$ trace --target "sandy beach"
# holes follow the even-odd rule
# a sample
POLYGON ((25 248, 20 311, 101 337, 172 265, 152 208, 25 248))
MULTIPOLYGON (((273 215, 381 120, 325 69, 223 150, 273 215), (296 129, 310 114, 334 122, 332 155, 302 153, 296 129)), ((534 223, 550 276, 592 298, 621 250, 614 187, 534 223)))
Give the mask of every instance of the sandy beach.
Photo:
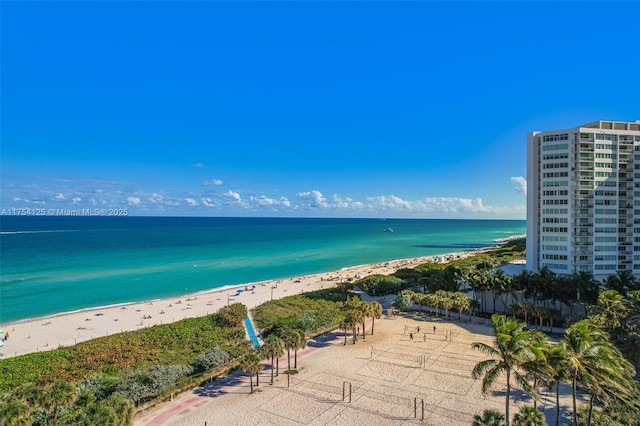
MULTIPOLYGON (((298 352, 298 374, 291 376, 289 386, 282 367, 286 365, 286 356, 280 359, 281 375, 270 385, 270 363, 265 361, 260 376, 260 385, 251 395, 247 376, 238 371, 188 392, 137 415, 133 424, 139 426, 180 426, 209 424, 242 425, 342 425, 364 424, 377 425, 421 424, 432 425, 470 425, 474 415, 487 408, 504 412, 504 394, 505 378, 501 377, 495 387, 495 393, 481 394, 481 381, 471 378, 471 370, 476 363, 489 357, 485 354, 471 349, 471 342, 492 343, 490 326, 455 320, 449 321, 415 313, 404 316, 385 317, 375 322, 375 332, 353 345, 350 339, 345 347, 341 332, 337 332, 309 341, 306 349, 298 352)), ((544 391, 539 406, 550 424, 555 424, 555 393, 544 391)), ((519 389, 512 389, 512 414, 517 412, 520 404, 532 405, 532 400, 519 389)), ((562 386, 562 423, 567 419, 570 402, 570 387, 562 386)), ((370 320, 366 326, 370 332, 370 320)))
POLYGON ((2 350, 4 358, 53 349, 63 346, 69 346, 94 338, 156 325, 171 323, 185 318, 205 316, 213 313, 226 304, 239 302, 244 304, 250 309, 269 300, 334 286, 342 280, 376 274, 390 274, 399 268, 412 267, 424 262, 436 260, 442 262, 471 256, 483 250, 451 253, 442 255, 390 261, 382 263, 357 266, 336 271, 286 279, 260 282, 165 299, 69 313, 43 318, 6 324, 0 324, 0 328, 9 332, 10 336, 2 350))

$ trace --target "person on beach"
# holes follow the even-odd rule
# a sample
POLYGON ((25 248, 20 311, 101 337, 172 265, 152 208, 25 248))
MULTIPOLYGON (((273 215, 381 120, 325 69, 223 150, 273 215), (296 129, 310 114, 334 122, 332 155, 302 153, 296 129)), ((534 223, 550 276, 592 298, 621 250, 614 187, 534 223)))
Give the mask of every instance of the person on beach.
POLYGON ((414 340, 413 333, 410 333, 409 336, 411 341, 413 341, 414 340))
POLYGON ((436 332, 436 326, 434 326, 433 329, 433 334, 437 333, 436 332))
POLYGON ((427 339, 427 333, 424 333, 423 340, 425 343, 427 339))
POLYGON ((418 325, 417 329, 417 333, 421 332, 420 331, 420 327, 418 325))

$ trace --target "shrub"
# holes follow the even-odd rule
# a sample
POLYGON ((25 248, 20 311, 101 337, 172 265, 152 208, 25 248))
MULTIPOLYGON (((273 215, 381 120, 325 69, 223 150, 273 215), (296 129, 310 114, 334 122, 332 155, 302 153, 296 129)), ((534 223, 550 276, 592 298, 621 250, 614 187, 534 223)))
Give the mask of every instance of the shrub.
POLYGON ((235 303, 224 307, 219 310, 217 314, 214 314, 214 319, 217 325, 223 327, 240 327, 247 316, 247 307, 240 303, 235 303))
POLYGON ((156 365, 144 370, 137 370, 130 373, 118 382, 116 389, 116 393, 121 395, 130 400, 137 406, 141 403, 148 401, 157 397, 164 391, 176 385, 179 379, 186 377, 193 372, 192 366, 184 366, 176 365, 170 366, 156 365))
POLYGON ((195 359, 193 364, 194 372, 199 373, 208 371, 225 364, 229 362, 230 358, 229 354, 221 348, 216 347, 204 354, 198 355, 195 359))
POLYGON ((355 283, 362 289, 369 294, 374 294, 378 296, 394 294, 401 290, 403 281, 398 277, 390 275, 375 274, 359 280, 355 283))
POLYGON ((102 400, 114 393, 118 384, 119 380, 117 376, 113 376, 102 373, 97 373, 88 378, 81 384, 81 388, 90 394, 95 400, 102 400))
POLYGON ((406 311, 412 308, 414 303, 413 304, 412 294, 408 290, 400 293, 392 303, 393 307, 401 311, 406 311))

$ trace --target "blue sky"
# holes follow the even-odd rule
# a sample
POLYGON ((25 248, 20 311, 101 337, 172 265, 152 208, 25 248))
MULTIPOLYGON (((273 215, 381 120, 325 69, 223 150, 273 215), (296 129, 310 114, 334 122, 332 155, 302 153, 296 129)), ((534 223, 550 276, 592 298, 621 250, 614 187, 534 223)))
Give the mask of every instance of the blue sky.
POLYGON ((640 34, 637 29, 638 2, 24 2, 3 1, 2 6, 2 79, 1 204, 3 209, 124 208, 136 215, 449 218, 525 218, 526 132, 571 127, 602 119, 629 121, 640 119, 640 34))

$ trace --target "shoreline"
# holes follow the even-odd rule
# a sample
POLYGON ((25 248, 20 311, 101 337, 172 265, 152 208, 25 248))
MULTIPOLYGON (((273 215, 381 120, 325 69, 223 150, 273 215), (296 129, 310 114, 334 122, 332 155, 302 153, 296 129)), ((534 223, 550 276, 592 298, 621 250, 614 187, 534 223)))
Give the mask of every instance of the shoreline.
POLYGON ((301 276, 225 286, 176 296, 136 302, 126 302, 107 306, 87 308, 40 317, 13 321, 0 324, 0 328, 9 332, 10 336, 2 350, 2 359, 69 346, 95 338, 148 327, 176 322, 184 319, 205 316, 216 312, 225 305, 239 302, 251 309, 269 300, 278 299, 291 295, 333 287, 340 281, 350 278, 354 279, 376 274, 391 274, 400 268, 416 266, 430 261, 444 263, 453 260, 467 258, 494 248, 495 245, 466 251, 455 252, 346 267, 333 271, 301 276))

